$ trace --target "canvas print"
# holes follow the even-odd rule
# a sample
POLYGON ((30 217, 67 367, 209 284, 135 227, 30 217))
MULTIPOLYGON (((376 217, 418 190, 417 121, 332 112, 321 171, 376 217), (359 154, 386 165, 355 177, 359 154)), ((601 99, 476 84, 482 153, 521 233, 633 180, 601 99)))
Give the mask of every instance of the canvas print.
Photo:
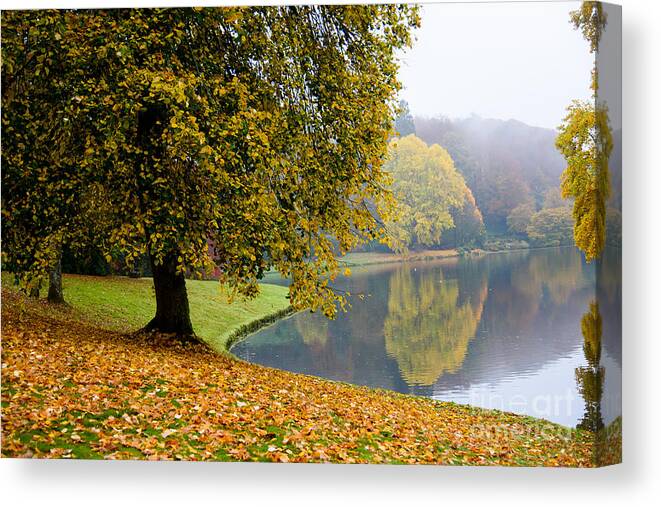
POLYGON ((604 2, 559 2, 288 5, 150 9, 10 10, 2 11, 2 458, 36 458, 591 467, 620 463, 622 452, 621 369, 621 205, 622 199, 621 8, 604 2))

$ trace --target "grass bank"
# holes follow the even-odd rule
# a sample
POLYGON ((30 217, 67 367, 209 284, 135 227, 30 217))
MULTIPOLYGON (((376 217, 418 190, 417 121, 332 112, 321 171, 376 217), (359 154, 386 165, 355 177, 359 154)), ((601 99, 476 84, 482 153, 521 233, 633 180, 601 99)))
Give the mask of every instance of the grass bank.
POLYGON ((411 262, 427 260, 432 260, 455 257, 459 256, 459 252, 455 249, 447 249, 445 250, 427 250, 413 251, 401 254, 388 252, 355 252, 349 253, 337 260, 340 264, 346 266, 364 266, 376 264, 382 264, 404 262, 411 262))
MULTIPOLYGON (((186 280, 192 322, 195 333, 218 352, 225 352, 231 344, 243 335, 286 314, 289 307, 286 287, 266 284, 261 285, 260 295, 253 300, 228 302, 227 294, 217 281, 186 280)), ((78 318, 92 322, 105 329, 122 332, 132 332, 144 326, 154 315, 156 306, 152 280, 148 278, 135 279, 115 276, 100 277, 73 275, 65 275, 63 279, 65 298, 78 318)), ((3 288, 11 289, 12 277, 3 272, 2 279, 3 288)))
MULTIPOLYGON (((11 457, 219 460, 368 463, 418 463, 535 466, 593 466, 593 436, 533 418, 344 384, 245 363, 226 355, 217 355, 201 344, 177 344, 160 335, 129 335, 122 331, 144 323, 142 316, 149 308, 135 299, 149 291, 149 282, 138 280, 67 278, 68 297, 74 307, 54 306, 2 289, 2 456, 11 457)), ((238 329, 245 316, 201 318, 196 303, 215 297, 216 291, 192 282, 191 301, 199 329, 219 330, 220 322, 226 322, 238 329)), ((272 297, 279 301, 276 287, 272 297)))

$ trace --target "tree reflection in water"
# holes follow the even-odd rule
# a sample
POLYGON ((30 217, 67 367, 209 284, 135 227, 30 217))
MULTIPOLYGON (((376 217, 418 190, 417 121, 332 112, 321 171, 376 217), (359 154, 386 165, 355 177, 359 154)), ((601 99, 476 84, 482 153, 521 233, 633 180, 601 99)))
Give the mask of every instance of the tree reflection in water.
POLYGON ((387 317, 384 323, 385 352, 396 360, 402 376, 409 385, 431 385, 445 372, 454 373, 461 367, 471 339, 475 336, 488 290, 486 276, 482 280, 479 289, 473 294, 462 298, 458 279, 444 279, 442 270, 438 270, 438 277, 422 276, 405 266, 394 272, 390 279, 387 317))
POLYGON ((605 373, 604 367, 600 365, 601 355, 602 320, 598 303, 594 300, 589 307, 589 311, 584 314, 581 321, 581 328, 584 340, 583 349, 587 365, 576 369, 575 373, 578 389, 585 402, 585 412, 583 417, 576 427, 592 431, 596 433, 604 427, 601 411, 601 403, 605 373))
POLYGON ((588 366, 576 367, 575 374, 578 390, 585 402, 585 412, 577 428, 592 432, 594 440, 594 454, 593 458, 595 465, 602 466, 621 462, 622 444, 621 417, 617 417, 610 425, 605 426, 602 415, 602 401, 605 376, 605 369, 601 364, 602 336, 602 318, 597 301, 590 302, 589 310, 583 316, 581 322, 581 328, 584 340, 583 352, 588 366))
MULTIPOLYGON (((586 362, 582 349, 581 320, 594 296, 595 264, 589 266, 582 262, 578 251, 570 248, 546 249, 457 258, 447 260, 378 265, 356 270, 351 277, 337 281, 339 288, 365 297, 352 297, 350 310, 331 322, 320 314, 301 313, 262 330, 232 349, 239 356, 265 365, 352 383, 491 408, 514 409, 523 395, 529 402, 521 412, 570 426, 581 422, 585 406, 577 388, 576 368, 586 367, 577 373, 587 397, 598 401, 602 383, 601 416, 606 426, 618 415, 616 403, 610 401, 617 393, 617 371, 610 373, 612 353, 608 335, 615 332, 611 308, 605 299, 598 298, 603 317, 601 341, 601 362, 608 371, 608 377, 595 383, 592 366, 599 368, 598 347, 588 344, 590 362, 586 362), (571 392, 572 406, 566 410, 553 412, 532 403, 541 396, 565 397, 571 392)), ((598 328, 594 316, 590 322, 598 328)))

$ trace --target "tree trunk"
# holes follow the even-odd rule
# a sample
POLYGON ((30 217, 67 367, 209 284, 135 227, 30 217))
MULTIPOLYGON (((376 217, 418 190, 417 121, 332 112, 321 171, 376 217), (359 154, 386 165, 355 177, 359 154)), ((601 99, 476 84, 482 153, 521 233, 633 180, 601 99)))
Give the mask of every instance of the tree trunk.
POLYGON ((140 258, 135 258, 137 259, 134 259, 133 267, 129 273, 128 277, 133 278, 140 278, 141 274, 140 269, 140 258))
MULTIPOLYGON (((179 251, 173 250, 166 255, 158 265, 154 256, 150 252, 150 259, 157 306, 155 317, 145 326, 145 330, 176 334, 179 338, 194 341, 195 337, 190 319, 189 308, 184 275, 176 270, 179 251)), ((138 113, 137 143, 142 147, 145 156, 142 165, 147 166, 151 163, 151 157, 160 156, 164 153, 164 147, 161 136, 164 127, 167 123, 168 109, 164 104, 158 103, 146 104, 146 108, 138 113)), ((139 188, 138 195, 140 209, 144 212, 147 207, 143 200, 143 195, 139 188)))
POLYGON ((176 271, 178 257, 176 253, 172 253, 165 257, 161 264, 156 264, 153 256, 150 256, 157 306, 155 317, 147 325, 144 330, 152 330, 167 333, 173 333, 182 338, 194 339, 194 334, 190 318, 189 308, 184 275, 176 271))
POLYGON ((38 283, 33 286, 29 289, 29 297, 37 299, 40 297, 41 281, 38 282, 38 283))
POLYGON ((49 278, 48 301, 51 303, 63 303, 65 302, 63 294, 62 281, 62 269, 61 254, 60 254, 55 265, 51 270, 49 274, 49 278))

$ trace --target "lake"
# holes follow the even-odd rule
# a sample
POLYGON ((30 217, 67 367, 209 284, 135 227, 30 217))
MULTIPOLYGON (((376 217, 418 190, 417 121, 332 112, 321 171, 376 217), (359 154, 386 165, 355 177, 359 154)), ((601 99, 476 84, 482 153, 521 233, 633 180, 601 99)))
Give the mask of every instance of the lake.
POLYGON ((620 309, 621 285, 610 264, 620 263, 615 253, 599 264, 586 264, 577 249, 568 247, 513 252, 410 263, 376 265, 353 269, 352 276, 337 278, 334 287, 352 293, 349 310, 330 321, 318 313, 301 312, 257 332, 231 349, 237 356, 254 363, 350 383, 489 408, 494 408, 543 418, 568 426, 598 427, 620 415, 621 371, 620 309), (599 306, 592 304, 599 293, 599 306))

